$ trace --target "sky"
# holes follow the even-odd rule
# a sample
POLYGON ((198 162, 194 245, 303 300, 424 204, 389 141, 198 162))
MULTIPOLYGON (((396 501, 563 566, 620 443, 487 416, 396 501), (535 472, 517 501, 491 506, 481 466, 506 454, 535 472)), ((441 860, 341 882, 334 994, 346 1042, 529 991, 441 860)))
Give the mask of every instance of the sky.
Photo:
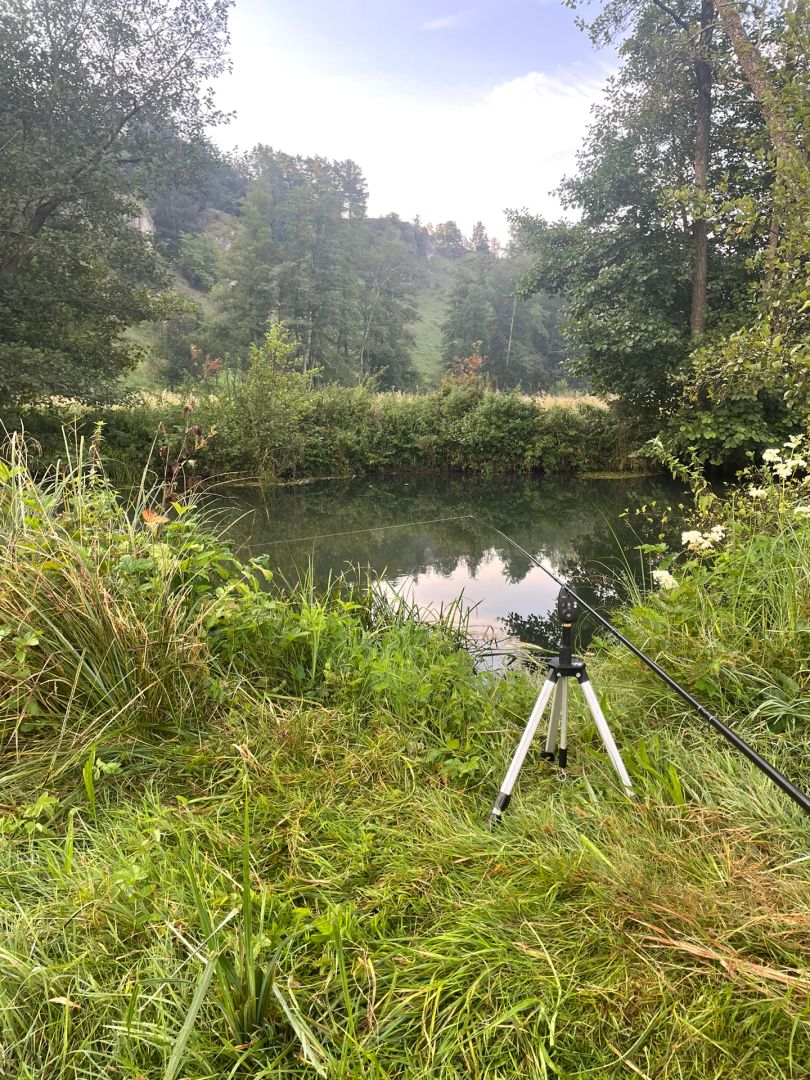
POLYGON ((616 62, 611 54, 595 52, 560 0, 448 0, 237 0, 231 15, 232 74, 221 79, 216 92, 220 107, 237 115, 214 135, 221 148, 246 150, 261 142, 288 153, 356 160, 369 184, 369 214, 396 213, 408 221, 418 214, 425 224, 454 219, 467 235, 480 218, 492 236, 507 239, 506 208, 525 209, 553 219, 563 212, 551 191, 575 166, 575 154, 586 132, 589 114, 616 62))

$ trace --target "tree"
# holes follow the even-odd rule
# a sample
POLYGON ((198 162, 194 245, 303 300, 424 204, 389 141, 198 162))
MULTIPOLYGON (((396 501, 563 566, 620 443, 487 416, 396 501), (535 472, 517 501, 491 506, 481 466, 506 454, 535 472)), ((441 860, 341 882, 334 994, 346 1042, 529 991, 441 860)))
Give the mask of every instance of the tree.
POLYGON ((179 265, 186 278, 193 287, 208 292, 218 279, 220 252, 214 237, 204 232, 180 234, 179 265))
POLYGON ((415 379, 409 353, 415 339, 409 327, 417 315, 413 302, 413 260, 399 230, 393 222, 384 221, 379 224, 364 221, 364 248, 358 270, 361 283, 360 310, 362 318, 362 335, 360 347, 359 382, 371 374, 384 387, 408 388, 415 379))
POLYGON ((695 190, 695 102, 694 71, 672 47, 672 31, 655 5, 648 5, 646 17, 622 45, 623 66, 608 85, 605 104, 597 109, 584 148, 579 154, 577 175, 564 181, 560 190, 565 205, 582 209, 580 222, 552 224, 522 215, 513 216, 525 229, 536 260, 525 287, 563 297, 563 329, 573 351, 570 367, 599 393, 618 395, 635 412, 653 420, 680 395, 678 376, 686 369, 696 327, 716 336, 742 325, 751 312, 750 286, 756 273, 750 261, 761 245, 761 235, 736 230, 739 198, 768 202, 771 178, 763 152, 763 124, 745 87, 741 85, 727 50, 714 52, 713 145, 705 192, 695 190), (706 323, 695 319, 695 224, 706 220, 706 323))
POLYGON ((452 258, 458 258, 465 254, 467 249, 464 237, 455 221, 450 220, 436 226, 433 233, 436 253, 452 258))
POLYGON ((564 349, 556 325, 558 303, 545 296, 519 298, 517 288, 521 273, 526 270, 528 259, 495 260, 490 256, 480 256, 466 263, 460 270, 449 298, 442 327, 443 359, 448 370, 453 370, 459 361, 471 355, 483 356, 481 373, 499 388, 508 389, 520 385, 528 391, 549 390, 558 375, 564 349))
POLYGON ((708 257, 708 227, 706 217, 707 182, 709 173, 712 112, 714 0, 678 0, 674 5, 664 0, 606 0, 599 15, 589 25, 582 22, 595 43, 604 45, 626 37, 628 24, 633 28, 632 36, 639 39, 652 28, 676 63, 691 66, 693 73, 693 98, 689 112, 694 118, 693 196, 691 201, 693 245, 690 329, 692 337, 699 337, 706 329, 708 257))
POLYGON ((0 393, 7 399, 28 399, 57 392, 92 398, 108 391, 116 376, 139 357, 138 350, 120 335, 129 324, 157 317, 163 310, 159 294, 168 282, 149 235, 137 232, 132 224, 151 193, 162 183, 192 174, 194 163, 189 148, 202 139, 205 128, 224 119, 213 105, 212 80, 225 69, 228 0, 178 0, 169 7, 160 0, 131 0, 125 7, 113 0, 9 0, 0 14, 0 139, 4 151, 0 178, 0 393))
POLYGON ((474 252, 479 253, 489 253, 490 249, 488 237, 483 223, 479 220, 474 225, 471 237, 471 247, 474 252))
POLYGON ((413 319, 412 296, 418 229, 393 217, 372 223, 365 217, 366 183, 358 166, 351 161, 331 162, 322 158, 293 157, 265 147, 257 147, 246 161, 251 183, 241 208, 239 233, 222 261, 222 277, 212 292, 219 311, 219 348, 243 367, 251 345, 263 340, 269 320, 283 320, 299 343, 303 371, 317 368, 324 377, 355 384, 374 374, 385 384, 407 385, 411 377, 408 349, 412 340, 407 324, 413 319), (403 240, 404 229, 413 234, 412 249, 403 240))
POLYGON ((756 265, 760 275, 759 302, 748 323, 730 335, 695 351, 684 379, 683 400, 664 433, 668 451, 695 453, 715 463, 743 459, 743 454, 780 441, 810 423, 810 243, 806 224, 810 216, 810 21, 805 0, 789 3, 769 26, 762 19, 748 30, 735 3, 718 4, 719 17, 764 119, 770 144, 770 164, 774 178, 771 202, 762 208, 752 201, 738 200, 736 230, 762 236, 767 228, 768 240, 757 254, 756 265))

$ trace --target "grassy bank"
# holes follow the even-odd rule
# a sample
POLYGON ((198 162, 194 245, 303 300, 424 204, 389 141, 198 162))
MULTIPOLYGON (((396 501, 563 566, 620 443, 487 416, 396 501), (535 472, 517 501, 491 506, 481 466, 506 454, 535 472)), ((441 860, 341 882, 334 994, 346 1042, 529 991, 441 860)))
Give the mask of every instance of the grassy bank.
POLYGON ((97 424, 103 423, 108 467, 122 480, 139 477, 153 443, 166 447, 166 463, 179 459, 184 469, 198 475, 239 475, 278 481, 323 476, 362 474, 373 470, 571 473, 629 468, 628 454, 637 444, 625 421, 591 398, 530 398, 518 393, 494 393, 482 385, 449 384, 439 391, 422 395, 378 393, 367 387, 353 388, 316 384, 312 373, 304 374, 291 368, 292 343, 275 327, 262 348, 254 348, 250 370, 241 377, 224 379, 217 388, 168 401, 147 397, 109 410, 73 410, 64 406, 8 419, 7 427, 24 426, 40 445, 39 467, 64 455, 62 428, 65 424, 89 437, 97 424))
MULTIPOLYGON (((535 757, 526 766, 504 830, 491 833, 482 823, 537 686, 530 676, 479 677, 451 631, 395 617, 370 591, 275 593, 264 562, 242 565, 190 510, 140 504, 126 512, 91 461, 89 465, 37 486, 17 460, 0 470, 0 648, 3 842, 0 853, 0 1067, 9 1078, 345 1077, 396 1078, 516 1077, 799 1078, 810 1072, 810 907, 807 824, 779 793, 711 736, 627 656, 605 646, 591 665, 640 797, 632 803, 621 794, 589 724, 575 714, 574 762, 564 783, 535 757)), ((667 567, 678 587, 642 598, 624 616, 625 629, 797 780, 810 773, 810 714, 807 707, 810 526, 786 486, 768 482, 762 495, 711 506, 696 531, 725 530, 667 567)))

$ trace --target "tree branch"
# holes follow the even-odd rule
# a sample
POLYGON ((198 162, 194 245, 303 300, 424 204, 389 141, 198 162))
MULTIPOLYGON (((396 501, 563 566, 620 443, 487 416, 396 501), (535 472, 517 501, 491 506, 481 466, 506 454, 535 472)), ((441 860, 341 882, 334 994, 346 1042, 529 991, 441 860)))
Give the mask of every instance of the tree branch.
POLYGON ((689 23, 676 11, 661 0, 653 0, 654 5, 670 17, 679 27, 685 31, 689 29, 689 23))

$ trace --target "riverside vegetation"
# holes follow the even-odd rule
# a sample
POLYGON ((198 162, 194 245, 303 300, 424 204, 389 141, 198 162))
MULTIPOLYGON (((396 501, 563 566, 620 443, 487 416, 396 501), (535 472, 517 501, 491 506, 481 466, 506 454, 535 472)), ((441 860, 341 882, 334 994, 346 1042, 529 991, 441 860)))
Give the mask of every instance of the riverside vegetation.
MULTIPOLYGON (((798 1078, 810 1072, 810 895, 806 820, 775 788, 712 734, 628 654, 603 642, 590 664, 639 796, 625 799, 589 725, 577 711, 575 760, 564 783, 535 756, 528 762, 503 831, 484 827, 491 797, 538 686, 532 674, 477 675, 452 626, 429 626, 390 611, 373 587, 280 590, 264 560, 240 563, 192 505, 146 497, 127 507, 103 477, 96 450, 37 482, 14 447, 0 469, 2 815, 0 824, 0 1069, 13 1080, 213 1077, 626 1077, 798 1078)), ((798 443, 773 454, 768 470, 724 502, 702 491, 682 555, 648 549, 664 589, 635 594, 620 620, 624 630, 800 783, 810 772, 806 630, 810 613, 810 517, 798 443)))
POLYGON ((52 463, 64 452, 63 425, 90 435, 97 424, 104 424, 108 464, 119 480, 135 480, 157 439, 164 465, 174 465, 183 482, 206 475, 247 477, 275 481, 383 470, 409 471, 454 469, 475 472, 541 472, 565 473, 630 467, 631 427, 595 398, 569 397, 559 404, 553 397, 531 398, 516 392, 493 392, 476 368, 481 357, 470 357, 437 392, 419 395, 377 393, 369 386, 316 385, 317 372, 297 370, 297 343, 282 325, 273 323, 260 344, 251 346, 248 371, 225 378, 208 392, 191 391, 170 403, 153 398, 105 410, 65 405, 21 412, 9 421, 9 426, 22 425, 37 438, 36 466, 52 463))

